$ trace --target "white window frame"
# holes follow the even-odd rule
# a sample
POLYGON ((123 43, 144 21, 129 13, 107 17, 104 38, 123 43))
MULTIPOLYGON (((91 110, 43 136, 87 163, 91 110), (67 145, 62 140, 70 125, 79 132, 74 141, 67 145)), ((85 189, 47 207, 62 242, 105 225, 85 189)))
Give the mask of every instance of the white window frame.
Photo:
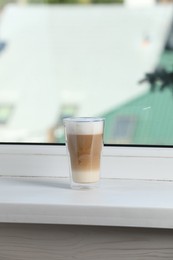
MULTIPOLYGON (((173 147, 142 147, 138 146, 134 147, 122 146, 105 146, 103 150, 102 167, 102 178, 120 178, 131 179, 154 180, 173 180, 173 175, 172 171, 173 163, 173 147)), ((4 144, 0 143, 0 176, 28 176, 63 177, 68 177, 68 163, 65 146, 45 144, 4 144)))
MULTIPOLYGON (((121 146, 104 146, 103 150, 102 165, 102 178, 132 179, 149 180, 166 180, 173 181, 173 147, 163 147, 121 146)), ((37 144, 0 144, 0 176, 28 176, 36 177, 40 176, 45 177, 68 177, 68 160, 65 145, 37 144)))

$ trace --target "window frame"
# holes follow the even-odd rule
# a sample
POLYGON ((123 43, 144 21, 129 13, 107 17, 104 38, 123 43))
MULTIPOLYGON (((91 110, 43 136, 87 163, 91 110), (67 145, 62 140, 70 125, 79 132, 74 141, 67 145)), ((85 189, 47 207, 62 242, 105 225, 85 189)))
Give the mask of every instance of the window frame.
MULTIPOLYGON (((102 174, 103 178, 122 178, 133 179, 156 180, 173 180, 173 175, 171 169, 173 158, 173 151, 172 147, 146 146, 126 146, 117 145, 111 146, 104 146, 103 152, 102 169, 102 174)), ((65 146, 57 144, 12 143, 0 143, 0 176, 25 176, 68 177, 68 163, 65 146)))
MULTIPOLYGON (((173 181, 172 167, 173 163, 173 147, 145 146, 106 145, 105 145, 103 149, 101 176, 102 178, 125 179, 136 179, 152 181, 152 180, 167 181, 173 181)), ((28 144, 24 143, 25 144, 0 143, 0 176, 35 177, 69 177, 68 161, 66 149, 65 145, 55 144, 36 144, 32 143, 28 144)))

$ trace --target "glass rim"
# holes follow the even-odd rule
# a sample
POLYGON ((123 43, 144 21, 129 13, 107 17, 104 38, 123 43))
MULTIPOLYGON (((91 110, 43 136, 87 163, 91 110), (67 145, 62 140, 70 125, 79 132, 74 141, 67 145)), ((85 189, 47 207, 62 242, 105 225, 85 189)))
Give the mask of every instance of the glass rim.
POLYGON ((76 122, 80 123, 80 122, 84 123, 87 122, 85 123, 92 122, 101 122, 105 120, 105 118, 101 117, 66 117, 68 118, 63 118, 63 122, 76 122))

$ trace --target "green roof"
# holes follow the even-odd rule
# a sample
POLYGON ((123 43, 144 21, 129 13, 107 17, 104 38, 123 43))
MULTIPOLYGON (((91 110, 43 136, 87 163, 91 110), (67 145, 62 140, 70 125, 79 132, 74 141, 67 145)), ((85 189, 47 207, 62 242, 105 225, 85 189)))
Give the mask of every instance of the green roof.
MULTIPOLYGON (((160 91, 158 86, 155 92, 146 91, 146 93, 118 107, 109 112, 104 114, 106 122, 105 127, 105 143, 125 143, 134 144, 167 145, 173 145, 173 93, 172 89, 168 87, 161 91, 160 91)), ((169 71, 173 70, 173 52, 165 52, 161 58, 160 65, 164 66, 169 71)))

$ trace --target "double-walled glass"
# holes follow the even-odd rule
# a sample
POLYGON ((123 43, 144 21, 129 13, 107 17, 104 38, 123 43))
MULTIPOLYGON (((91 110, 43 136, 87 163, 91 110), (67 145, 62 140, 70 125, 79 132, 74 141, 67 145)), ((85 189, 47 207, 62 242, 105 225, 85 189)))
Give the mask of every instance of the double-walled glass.
POLYGON ((98 183, 100 179, 100 174, 101 156, 103 144, 104 120, 103 118, 91 117, 77 117, 73 118, 65 118, 64 121, 65 132, 66 144, 68 153, 69 161, 70 174, 71 186, 73 188, 90 188, 98 186, 98 183))

